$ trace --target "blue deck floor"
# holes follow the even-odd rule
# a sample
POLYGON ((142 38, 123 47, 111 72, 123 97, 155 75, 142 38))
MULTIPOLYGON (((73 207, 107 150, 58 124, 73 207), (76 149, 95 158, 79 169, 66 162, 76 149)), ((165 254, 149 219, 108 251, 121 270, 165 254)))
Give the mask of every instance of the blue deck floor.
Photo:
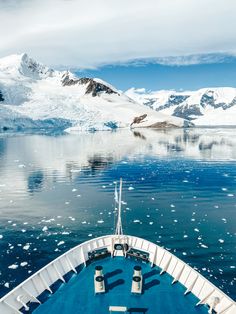
POLYGON ((207 313, 207 308, 203 306, 194 307, 198 300, 191 293, 184 297, 185 288, 179 283, 171 285, 172 279, 168 274, 160 275, 160 270, 156 267, 151 268, 150 264, 141 263, 132 259, 125 259, 121 257, 110 258, 110 257, 91 263, 87 268, 83 268, 78 275, 73 275, 69 281, 61 286, 54 294, 49 297, 47 301, 34 310, 35 314, 47 313, 54 314, 67 314, 71 313, 86 314, 107 314, 109 306, 125 306, 130 309, 129 313, 166 314, 182 314, 207 313), (133 267, 136 265, 141 265, 144 282, 142 295, 131 295, 131 281, 133 273, 133 267), (94 295, 94 270, 96 265, 103 265, 103 272, 105 276, 106 288, 106 294, 94 295))

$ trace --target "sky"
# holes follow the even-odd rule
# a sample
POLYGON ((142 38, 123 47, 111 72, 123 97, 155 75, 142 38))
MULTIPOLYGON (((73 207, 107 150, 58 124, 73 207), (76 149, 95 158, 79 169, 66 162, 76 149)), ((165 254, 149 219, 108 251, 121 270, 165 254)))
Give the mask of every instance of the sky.
POLYGON ((235 86, 236 62, 236 21, 235 17, 236 7, 236 0, 123 0, 92 0, 88 1, 80 0, 0 0, 0 58, 12 54, 26 52, 33 58, 51 67, 60 69, 69 68, 84 75, 101 77, 113 84, 120 89, 127 89, 131 87, 144 87, 148 89, 195 89, 208 86, 235 86))

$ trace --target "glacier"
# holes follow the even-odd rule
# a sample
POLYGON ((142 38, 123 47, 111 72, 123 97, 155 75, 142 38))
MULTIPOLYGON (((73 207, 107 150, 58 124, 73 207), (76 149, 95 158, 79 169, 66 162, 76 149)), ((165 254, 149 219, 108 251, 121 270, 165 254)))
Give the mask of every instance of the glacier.
POLYGON ((42 129, 61 129, 69 133, 85 131, 112 130, 119 128, 130 128, 132 124, 132 128, 149 127, 159 128, 182 127, 193 126, 192 122, 186 120, 181 117, 176 117, 158 112, 152 108, 141 104, 103 80, 96 78, 92 78, 78 77, 69 71, 59 71, 51 69, 36 61, 25 53, 18 55, 13 55, 0 59, 0 130, 21 130, 19 131, 42 129), (146 116, 140 123, 133 123, 134 119, 141 116, 146 116))

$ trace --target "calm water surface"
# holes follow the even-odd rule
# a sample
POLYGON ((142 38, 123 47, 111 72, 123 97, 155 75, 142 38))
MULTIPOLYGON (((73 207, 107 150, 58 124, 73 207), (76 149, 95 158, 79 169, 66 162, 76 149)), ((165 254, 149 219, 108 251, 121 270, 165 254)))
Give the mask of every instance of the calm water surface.
POLYGON ((233 298, 236 298, 235 286, 236 274, 235 262, 236 254, 236 142, 236 129, 198 129, 186 131, 180 130, 161 132, 149 130, 141 130, 137 132, 121 131, 113 133, 105 132, 90 134, 50 136, 36 135, 0 135, 0 297, 40 268, 70 248, 90 238, 114 232, 114 182, 123 177, 124 182, 123 201, 123 221, 125 233, 142 237, 163 246, 194 267, 233 298))

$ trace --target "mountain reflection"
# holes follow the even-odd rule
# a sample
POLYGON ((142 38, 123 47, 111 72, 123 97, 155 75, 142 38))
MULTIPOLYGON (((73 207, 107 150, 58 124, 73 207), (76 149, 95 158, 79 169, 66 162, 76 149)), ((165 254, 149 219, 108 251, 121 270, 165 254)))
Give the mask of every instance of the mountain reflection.
POLYGON ((107 168, 112 164, 120 161, 124 159, 131 159, 138 155, 160 158, 184 158, 205 161, 229 161, 236 160, 236 146, 235 129, 173 129, 163 130, 139 129, 134 131, 124 130, 113 132, 82 133, 77 135, 46 136, 40 135, 33 135, 4 137, 0 139, 0 169, 6 169, 4 175, 5 179, 4 184, 13 189, 18 184, 17 188, 32 193, 41 190, 44 184, 45 176, 49 177, 52 181, 56 181, 63 177, 68 181, 72 181, 79 176, 81 171, 85 175, 93 175, 97 172, 107 168))
POLYGON ((39 191, 42 189, 44 179, 44 175, 42 171, 37 171, 30 173, 30 175, 28 177, 28 191, 31 193, 39 191))

